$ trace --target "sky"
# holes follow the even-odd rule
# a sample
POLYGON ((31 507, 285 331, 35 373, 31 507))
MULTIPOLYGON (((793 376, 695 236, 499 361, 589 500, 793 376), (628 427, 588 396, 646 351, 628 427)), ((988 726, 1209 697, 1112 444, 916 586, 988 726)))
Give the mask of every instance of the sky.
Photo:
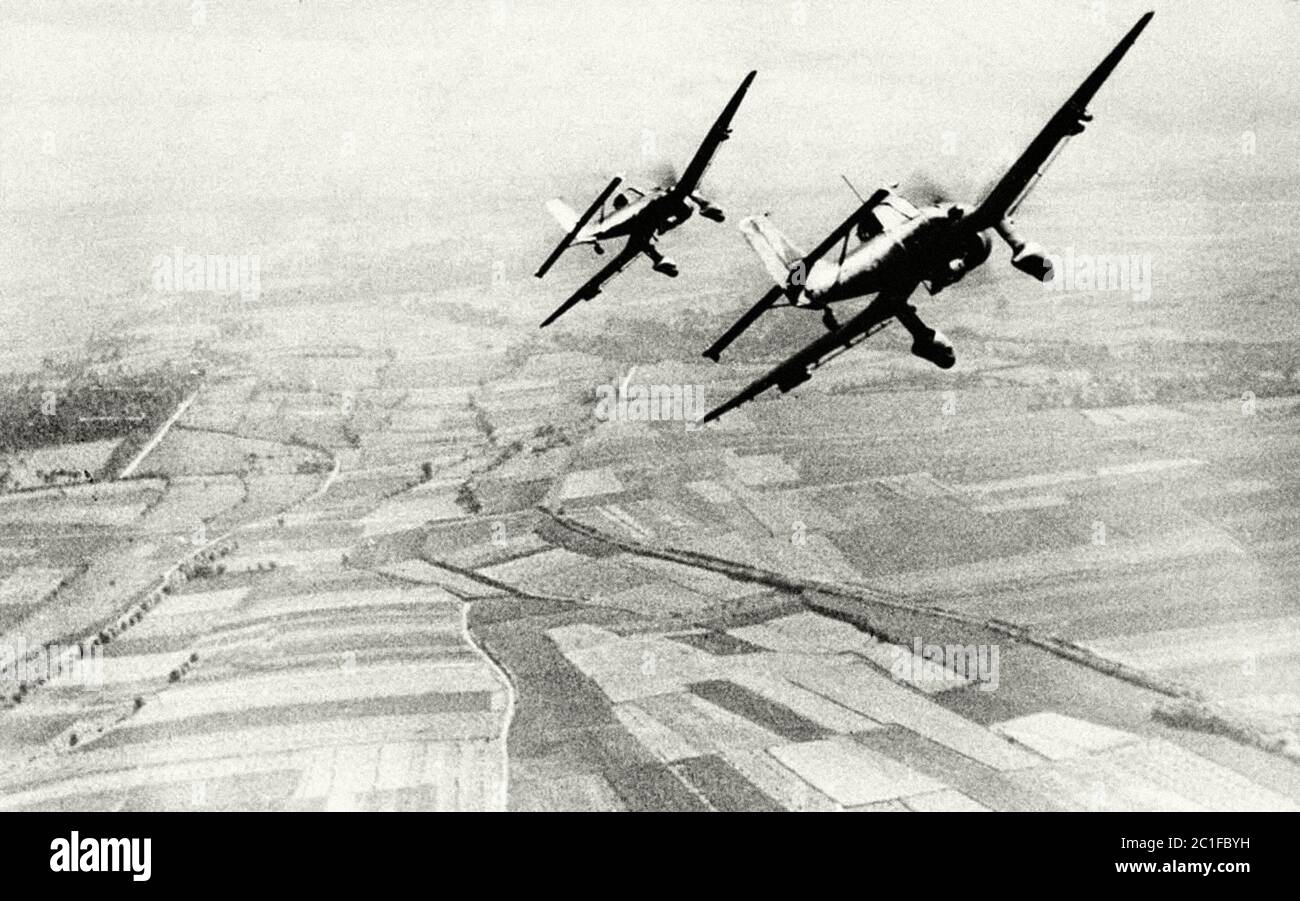
MULTIPOLYGON (((1266 215, 1300 200, 1300 2, 1282 0, 1238 4, 1112 0, 893 0, 741 2, 324 2, 11 0, 0 4, 0 286, 11 309, 25 299, 129 295, 147 282, 149 257, 176 246, 209 253, 260 252, 272 260, 300 245, 361 250, 469 238, 523 266, 555 240, 542 203, 556 194, 579 206, 618 171, 634 180, 667 159, 682 167, 746 70, 760 71, 706 185, 729 211, 779 210, 794 234, 813 234, 851 206, 840 173, 867 189, 925 171, 963 195, 979 193, 1143 11, 1153 7, 1157 17, 1093 104, 1096 123, 1068 148, 1027 207, 1093 195, 1096 187, 1151 201, 1257 204, 1266 215)), ((1214 229, 1213 214, 1201 209, 1177 228, 1214 229)))

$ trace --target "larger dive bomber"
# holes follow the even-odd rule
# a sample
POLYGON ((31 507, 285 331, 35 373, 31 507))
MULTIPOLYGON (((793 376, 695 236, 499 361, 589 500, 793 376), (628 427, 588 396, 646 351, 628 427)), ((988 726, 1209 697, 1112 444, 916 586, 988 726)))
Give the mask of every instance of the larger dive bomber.
POLYGON ((714 420, 775 386, 783 394, 810 379, 812 372, 894 320, 900 321, 913 337, 912 353, 945 369, 955 364, 955 352, 949 340, 921 320, 909 299, 919 284, 933 296, 988 260, 994 233, 1010 245, 1012 266, 1044 282, 1053 278, 1050 262, 1041 248, 1024 240, 1013 227, 1013 214, 1070 137, 1080 134, 1092 117, 1086 107, 1155 14, 1147 12, 1056 113, 1009 170, 974 208, 946 202, 919 209, 889 189, 879 189, 808 254, 800 251, 763 216, 744 219, 740 229, 777 283, 703 354, 717 362, 723 350, 768 310, 782 306, 821 312, 827 332, 746 387, 738 395, 705 415, 703 422, 714 420), (865 308, 841 324, 830 309, 833 303, 875 295, 865 308), (849 243, 854 237, 858 243, 850 252, 849 243))

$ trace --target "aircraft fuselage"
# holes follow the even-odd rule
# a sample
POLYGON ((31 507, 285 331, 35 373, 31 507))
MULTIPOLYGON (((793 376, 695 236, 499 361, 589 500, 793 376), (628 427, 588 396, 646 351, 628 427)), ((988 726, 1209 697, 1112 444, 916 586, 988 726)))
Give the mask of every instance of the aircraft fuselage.
POLYGON ((674 202, 664 189, 655 189, 619 208, 603 219, 584 228, 574 243, 593 243, 622 237, 643 236, 651 239, 676 227, 690 217, 695 210, 689 201, 674 202))
POLYGON ((965 220, 964 211, 957 207, 928 207, 913 219, 871 236, 838 263, 828 255, 817 261, 807 274, 802 297, 809 305, 818 306, 875 293, 900 284, 927 281, 935 291, 960 280, 966 273, 982 264, 988 258, 991 242, 987 234, 972 230, 965 220))

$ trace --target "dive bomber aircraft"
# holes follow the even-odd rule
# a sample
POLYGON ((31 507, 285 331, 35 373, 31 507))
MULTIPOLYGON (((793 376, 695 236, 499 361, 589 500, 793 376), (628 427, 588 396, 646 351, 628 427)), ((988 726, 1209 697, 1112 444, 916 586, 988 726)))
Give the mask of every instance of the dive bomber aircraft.
POLYGON ((678 275, 677 265, 661 254, 654 245, 659 236, 686 221, 697 208, 702 217, 721 223, 725 217, 723 210, 700 195, 698 185, 717 149, 731 134, 731 121, 757 73, 752 70, 744 79, 681 176, 674 183, 644 190, 630 186, 615 194, 623 180, 616 176, 581 217, 559 199, 548 201, 547 208, 566 231, 566 235, 534 275, 542 278, 559 257, 573 245, 590 244, 598 255, 604 253, 601 241, 625 237, 627 241, 614 258, 541 323, 542 328, 549 325, 579 302, 592 299, 600 293, 605 282, 624 269, 642 252, 649 258, 655 271, 670 277, 678 275), (612 195, 611 210, 605 208, 612 195))
POLYGON ((1011 266, 1044 282, 1052 279, 1052 265, 1041 247, 1025 240, 1015 229, 1012 216, 1071 136, 1079 135, 1092 118, 1086 107, 1155 14, 1147 12, 1056 113, 1009 170, 974 208, 952 203, 939 203, 919 209, 886 187, 878 190, 809 253, 801 252, 763 216, 744 219, 740 229, 777 284, 703 354, 717 363, 723 350, 768 310, 782 306, 821 312, 828 331, 704 416, 702 422, 710 422, 776 386, 782 394, 809 380, 812 372, 896 319, 903 324, 913 338, 912 353, 946 370, 955 364, 955 351, 944 335, 923 322, 908 299, 922 283, 933 296, 988 260, 994 232, 1012 248, 1011 266), (875 294, 867 306, 841 325, 831 311, 831 304, 875 294), (850 253, 849 242, 855 236, 858 243, 850 253))

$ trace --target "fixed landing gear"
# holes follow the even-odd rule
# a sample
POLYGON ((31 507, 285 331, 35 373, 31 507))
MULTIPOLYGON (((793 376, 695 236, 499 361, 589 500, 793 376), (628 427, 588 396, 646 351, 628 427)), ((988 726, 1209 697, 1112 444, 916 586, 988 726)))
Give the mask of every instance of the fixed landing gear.
POLYGON ((701 216, 715 222, 720 223, 725 220, 725 213, 721 208, 711 203, 702 197, 693 193, 690 197, 691 201, 695 204, 701 216))
POLYGON ((839 324, 831 309, 829 307, 823 310, 822 316, 822 320, 828 331, 834 331, 839 328, 839 324))
POLYGON ((651 261, 654 270, 669 277, 676 277, 679 272, 677 265, 671 260, 661 254, 652 246, 647 246, 645 252, 651 261))
POLYGON ((905 327, 913 337, 911 353, 930 362, 941 369, 950 369, 955 363, 955 350, 949 340, 940 332, 926 325, 917 315, 913 307, 908 305, 895 316, 905 327))

